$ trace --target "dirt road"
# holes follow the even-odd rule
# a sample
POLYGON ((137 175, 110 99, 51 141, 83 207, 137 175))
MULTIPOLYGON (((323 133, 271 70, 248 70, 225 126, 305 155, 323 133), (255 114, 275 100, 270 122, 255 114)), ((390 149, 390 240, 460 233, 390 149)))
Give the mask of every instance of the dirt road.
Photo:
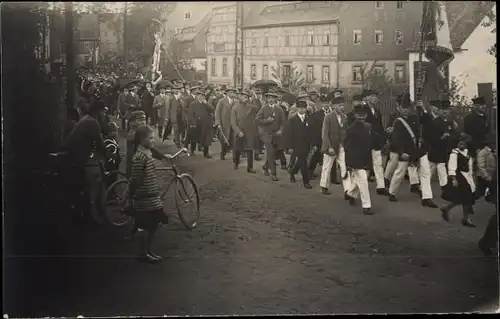
MULTIPOLYGON (((304 189, 299 182, 291 185, 284 171, 279 171, 280 182, 273 182, 261 174, 247 174, 244 165, 237 171, 233 170, 230 158, 221 162, 217 156, 209 160, 198 155, 180 160, 183 169, 191 172, 199 185, 202 199, 202 217, 198 228, 192 231, 184 230, 177 219, 159 231, 155 251, 166 257, 162 264, 152 265, 137 262, 134 255, 138 250, 138 243, 122 242, 120 235, 101 228, 81 239, 82 252, 77 255, 45 260, 41 258, 9 258, 6 264, 13 271, 22 263, 24 268, 39 270, 38 274, 24 284, 32 291, 26 294, 22 316, 97 316, 170 315, 359 313, 464 312, 498 308, 498 275, 496 258, 484 258, 476 245, 494 208, 484 203, 477 204, 474 219, 479 228, 471 229, 462 227, 459 222, 460 211, 456 211, 451 225, 442 221, 438 210, 424 208, 404 183, 398 203, 389 203, 386 197, 372 195, 374 216, 364 216, 359 207, 351 207, 343 200, 341 186, 332 186, 333 195, 321 195, 317 179, 312 182, 313 190, 304 189), (48 263, 52 269, 42 271, 48 263)), ((218 144, 211 153, 217 154, 218 144)), ((163 149, 174 152, 170 146, 163 149)), ((259 169, 263 162, 256 162, 259 169)))

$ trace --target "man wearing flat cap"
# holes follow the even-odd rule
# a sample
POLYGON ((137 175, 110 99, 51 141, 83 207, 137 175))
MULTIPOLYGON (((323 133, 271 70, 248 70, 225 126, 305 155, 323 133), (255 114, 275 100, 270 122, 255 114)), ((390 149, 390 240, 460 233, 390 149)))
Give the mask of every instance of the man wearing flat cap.
POLYGON ((231 146, 231 110, 235 103, 235 89, 225 88, 225 97, 220 100, 217 104, 215 112, 215 124, 217 128, 219 134, 219 138, 221 145, 221 150, 220 159, 225 161, 225 157, 228 152, 231 146))
POLYGON ((486 103, 484 97, 478 97, 473 99, 473 108, 472 112, 466 115, 464 119, 464 133, 468 134, 471 138, 471 141, 468 150, 473 158, 475 158, 478 150, 482 148, 484 145, 486 137, 489 131, 489 121, 488 117, 486 113, 486 103))
POLYGON ((247 165, 247 173, 257 173, 253 167, 254 155, 254 150, 258 150, 258 132, 257 125, 255 120, 258 110, 256 106, 250 103, 251 93, 247 90, 243 90, 238 93, 239 100, 238 101, 231 110, 231 123, 233 144, 233 156, 234 170, 238 169, 242 153, 246 153, 247 165))
POLYGON ((366 122, 368 109, 362 103, 362 96, 358 95, 353 97, 353 111, 354 121, 346 130, 344 143, 346 167, 349 172, 342 178, 350 178, 349 189, 345 194, 345 199, 348 199, 352 206, 356 205, 356 199, 360 196, 363 213, 369 215, 374 214, 371 210, 371 201, 368 182, 368 171, 371 165, 372 158, 371 153, 373 140, 371 137, 371 124, 366 122))
POLYGON ((319 99, 319 94, 317 90, 313 88, 312 88, 307 92, 310 97, 311 102, 314 107, 313 109, 313 113, 318 111, 321 110, 322 106, 322 104, 320 100, 319 99))
MULTIPOLYGON (((345 115, 344 102, 344 98, 338 97, 331 100, 332 111, 325 115, 322 127, 322 140, 321 151, 323 154, 323 161, 320 184, 323 195, 330 195, 329 188, 332 176, 331 171, 335 164, 338 163, 340 170, 341 177, 346 177, 347 171, 345 161, 344 141, 347 127, 347 116, 345 115)), ((344 189, 344 193, 350 189, 350 178, 342 178, 342 184, 344 189)))
POLYGON ((197 146, 197 144, 201 146, 205 158, 211 158, 209 151, 209 147, 211 144, 213 139, 212 116, 213 110, 211 105, 206 102, 205 95, 206 93, 203 89, 199 88, 195 90, 196 99, 190 104, 188 111, 188 124, 189 128, 188 131, 189 137, 185 139, 190 141, 190 152, 193 156, 197 146))
POLYGON ((166 94, 166 88, 164 87, 160 87, 160 93, 156 96, 155 97, 153 101, 153 109, 156 111, 157 115, 158 132, 160 140, 163 136, 163 132, 167 122, 168 116, 167 112, 168 110, 169 102, 168 98, 166 94))
POLYGON ((264 175, 269 176, 269 170, 271 170, 272 181, 277 181, 276 160, 277 153, 284 149, 282 134, 285 126, 285 118, 282 110, 278 105, 277 101, 278 97, 275 93, 270 92, 265 94, 267 102, 259 111, 255 117, 258 127, 260 136, 265 145, 266 151, 266 162, 263 167, 264 175))
MULTIPOLYGON (((184 87, 185 91, 183 95, 183 106, 182 104, 185 119, 187 119, 189 111, 189 108, 192 102, 196 100, 196 92, 199 88, 196 86, 191 87, 189 83, 185 82, 184 87)), ((186 126, 184 145, 185 148, 189 148, 190 144, 188 128, 188 126, 186 126)))

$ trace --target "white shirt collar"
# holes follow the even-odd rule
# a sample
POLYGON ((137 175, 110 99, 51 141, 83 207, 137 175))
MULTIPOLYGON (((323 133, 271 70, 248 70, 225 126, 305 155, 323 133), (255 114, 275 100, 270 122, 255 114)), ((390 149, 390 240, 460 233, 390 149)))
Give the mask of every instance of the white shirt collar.
POLYGON ((305 114, 303 114, 297 113, 297 114, 300 119, 300 120, 304 122, 305 118, 305 114))

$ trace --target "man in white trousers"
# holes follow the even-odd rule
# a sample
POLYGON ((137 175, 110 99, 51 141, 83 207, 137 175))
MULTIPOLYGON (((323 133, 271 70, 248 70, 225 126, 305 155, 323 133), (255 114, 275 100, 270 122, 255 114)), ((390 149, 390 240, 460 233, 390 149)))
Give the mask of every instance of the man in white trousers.
POLYGON ((388 195, 385 187, 383 162, 382 157, 382 149, 386 140, 386 133, 382 121, 382 115, 378 107, 379 100, 377 92, 370 90, 363 90, 362 97, 367 106, 367 113, 366 122, 371 124, 372 152, 371 150, 372 163, 372 167, 375 178, 378 195, 388 195))
POLYGON ((371 201, 368 183, 368 176, 367 172, 371 164, 371 152, 372 148, 371 129, 372 125, 366 122, 367 114, 367 109, 363 104, 361 95, 353 96, 353 115, 355 119, 346 130, 346 137, 344 143, 346 165, 351 177, 350 189, 347 191, 346 196, 352 206, 356 205, 356 198, 360 197, 363 213, 367 215, 372 215, 371 205, 371 201))
POLYGON ((429 136, 429 151, 428 156, 430 164, 431 176, 437 171, 439 183, 442 189, 448 182, 448 177, 446 164, 449 158, 449 155, 454 146, 453 141, 458 137, 457 125, 454 121, 450 119, 450 101, 442 100, 444 101, 430 101, 430 112, 433 118, 433 130, 429 136))
POLYGON ((345 160, 344 142, 347 128, 347 117, 344 111, 344 97, 337 97, 332 99, 331 103, 332 107, 332 111, 324 116, 322 128, 322 144, 321 151, 323 154, 323 161, 320 184, 322 193, 326 195, 330 195, 329 189, 331 178, 331 171, 336 161, 339 165, 342 178, 342 183, 344 190, 344 195, 350 188, 350 178, 347 177, 347 172, 345 160))
MULTIPOLYGON (((388 133, 389 145, 389 154, 387 163, 385 168, 384 175, 384 180, 386 188, 389 188, 392 177, 397 167, 399 160, 399 154, 395 151, 391 141, 391 136, 393 129, 394 121, 399 117, 399 113, 397 111, 390 115, 389 124, 386 130, 387 135, 388 133)), ((409 177, 410 189, 411 193, 421 194, 420 190, 419 179, 417 170, 415 166, 408 166, 407 172, 409 177)), ((396 101, 399 108, 403 103, 411 103, 409 93, 405 93, 398 96, 396 101)))
MULTIPOLYGON (((392 134, 392 142, 399 157, 398 165, 391 180, 389 191, 389 201, 396 202, 396 194, 403 179, 406 171, 410 165, 417 166, 419 175, 422 195, 421 205, 426 207, 435 208, 439 207, 432 201, 432 193, 430 177, 430 166, 427 154, 427 147, 422 139, 419 138, 419 128, 416 120, 416 116, 410 116, 412 105, 406 100, 398 109, 400 115, 394 123, 394 130, 392 134)), ((421 124, 425 132, 432 119, 427 113, 422 112, 421 119, 421 124)), ((416 112, 420 112, 423 108, 423 103, 417 100, 416 104, 418 108, 416 112)))

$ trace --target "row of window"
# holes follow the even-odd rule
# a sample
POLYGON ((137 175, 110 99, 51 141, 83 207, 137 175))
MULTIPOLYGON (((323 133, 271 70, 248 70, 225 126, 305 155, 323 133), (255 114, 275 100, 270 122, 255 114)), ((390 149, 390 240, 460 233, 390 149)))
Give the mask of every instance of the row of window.
MULTIPOLYGON (((406 81, 406 77, 405 70, 406 69, 405 64, 396 64, 394 70, 394 81, 400 83, 406 81)), ((363 66, 359 65, 354 65, 352 68, 352 83, 358 83, 363 81, 364 75, 363 66)), ((376 74, 382 74, 386 69, 385 65, 377 65, 373 67, 373 72, 376 74)))
MULTIPOLYGON (((406 69, 404 64, 396 64, 394 71, 394 81, 400 83, 406 81, 406 69)), ((352 83, 359 83, 363 81, 364 76, 363 65, 354 65, 352 68, 352 83)), ((321 83, 330 83, 330 66, 321 66, 321 83)), ((306 68, 306 82, 313 82, 316 80, 314 72, 314 66, 308 65, 306 68)), ((228 59, 223 57, 222 64, 222 76, 228 76, 228 59)), ((211 76, 213 77, 217 76, 217 66, 216 59, 212 57, 211 64, 211 76)), ((250 73, 251 80, 257 80, 257 64, 251 64, 250 73)), ((270 78, 269 66, 265 63, 262 67, 262 78, 270 78)), ((385 65, 377 65, 373 67, 374 74, 382 74, 385 69, 385 65)), ((290 75, 291 65, 284 65, 283 70, 285 76, 290 75)), ((239 58, 237 62, 239 65, 239 58)))
MULTIPOLYGON (((313 31, 309 31, 307 36, 305 36, 305 44, 308 46, 313 46, 317 45, 328 46, 332 44, 331 37, 328 33, 321 36, 315 36, 313 31)), ((284 47, 294 46, 298 46, 300 38, 300 36, 290 36, 290 34, 286 32, 284 39, 284 47)), ((399 29, 394 31, 394 43, 397 45, 404 45, 404 41, 403 30, 399 29)), ((362 30, 353 30, 353 45, 360 45, 363 40, 363 35, 362 30)), ((384 34, 382 30, 374 30, 374 40, 375 44, 384 44, 384 34)), ((245 47, 258 47, 258 38, 251 38, 250 41, 245 41, 245 47)), ((223 42, 223 40, 229 40, 228 35, 222 35, 218 36, 213 36, 212 38, 214 42, 223 42)), ((269 37, 266 33, 262 39, 262 47, 269 47, 269 37)), ((215 47, 213 51, 217 51, 215 47)))
MULTIPOLYGON (((404 43, 403 34, 403 30, 399 29, 394 31, 394 43, 397 45, 403 45, 404 43)), ((358 45, 362 44, 363 35, 361 30, 353 30, 353 44, 358 45)), ((384 42, 384 35, 383 31, 379 30, 375 30, 374 33, 374 42, 377 44, 383 44, 384 42)))
MULTIPOLYGON (((290 12, 298 10, 304 10, 324 8, 334 5, 333 1, 301 1, 303 2, 298 2, 294 4, 284 5, 280 5, 269 7, 265 9, 265 13, 279 13, 290 12)), ((375 9, 384 9, 384 1, 374 1, 375 9)), ((404 1, 396 1, 396 10, 404 10, 404 1)))

